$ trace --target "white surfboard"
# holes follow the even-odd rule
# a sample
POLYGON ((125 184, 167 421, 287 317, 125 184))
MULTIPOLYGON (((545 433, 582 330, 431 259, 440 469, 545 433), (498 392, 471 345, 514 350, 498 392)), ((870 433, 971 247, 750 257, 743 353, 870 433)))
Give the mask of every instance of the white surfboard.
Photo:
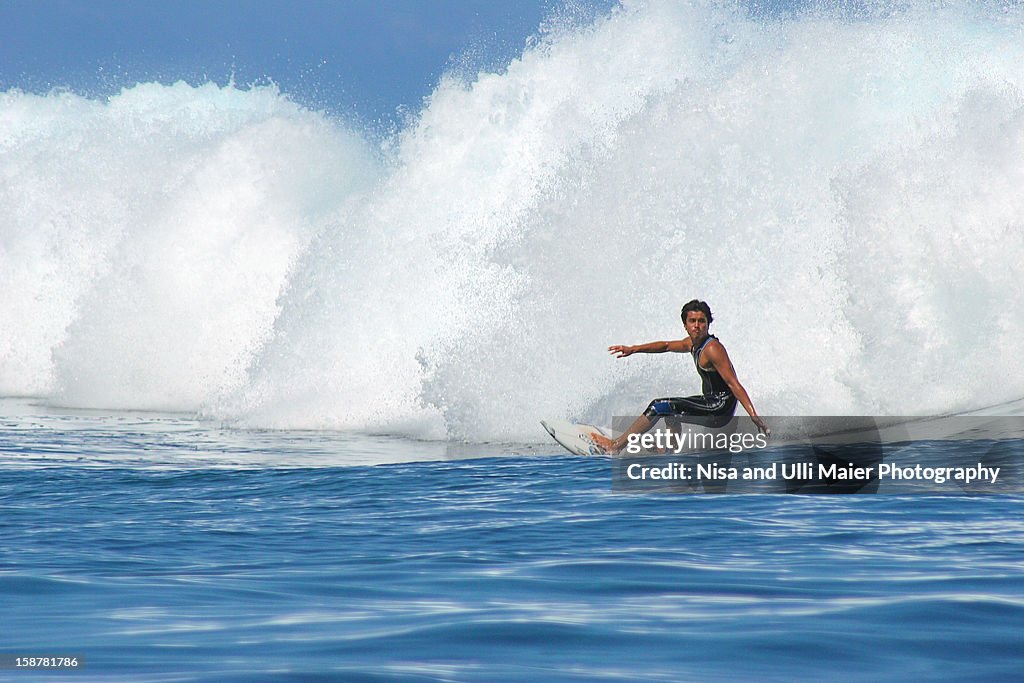
POLYGON ((609 438, 613 438, 607 429, 593 425, 583 424, 577 424, 562 420, 545 420, 540 423, 550 435, 560 444, 572 453, 585 456, 590 455, 607 455, 594 444, 590 436, 593 431, 609 438))

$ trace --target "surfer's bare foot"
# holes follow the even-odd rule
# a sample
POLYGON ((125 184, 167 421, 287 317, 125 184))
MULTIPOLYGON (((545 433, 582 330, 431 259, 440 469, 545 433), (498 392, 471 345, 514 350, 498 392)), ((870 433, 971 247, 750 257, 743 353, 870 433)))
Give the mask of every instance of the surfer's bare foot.
POLYGON ((591 432, 590 436, 594 444, 608 455, 617 455, 619 449, 615 445, 614 441, 596 432, 591 432))

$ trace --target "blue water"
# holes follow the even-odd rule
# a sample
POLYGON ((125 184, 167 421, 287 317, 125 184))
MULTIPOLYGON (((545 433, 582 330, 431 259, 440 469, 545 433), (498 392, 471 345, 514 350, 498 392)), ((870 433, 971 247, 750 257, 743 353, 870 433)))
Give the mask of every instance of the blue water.
MULTIPOLYGON (((73 680, 672 680, 786 680, 829 677, 844 680, 1007 680, 1021 673, 1024 662, 1024 526, 1020 496, 884 496, 646 495, 612 493, 609 460, 562 455, 538 444, 517 455, 505 447, 478 445, 446 457, 410 440, 365 437, 364 461, 425 453, 435 461, 339 465, 360 460, 360 438, 309 432, 234 433, 176 416, 44 412, 7 420, 0 435, 0 587, 3 616, 0 652, 74 654, 87 662, 73 680), (288 453, 304 466, 284 467, 266 460, 266 453, 288 453)), ((25 679, 21 672, 7 671, 6 680, 25 679)))

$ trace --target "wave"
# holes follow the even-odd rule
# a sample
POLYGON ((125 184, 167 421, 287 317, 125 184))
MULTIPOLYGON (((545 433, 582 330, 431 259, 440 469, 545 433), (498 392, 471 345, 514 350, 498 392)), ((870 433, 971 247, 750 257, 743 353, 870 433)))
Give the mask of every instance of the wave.
POLYGON ((384 144, 329 115, 303 108, 275 88, 138 84, 102 102, 67 93, 0 93, 0 394, 41 395, 64 405, 189 411, 250 427, 352 429, 428 438, 511 440, 535 438, 540 416, 597 420, 638 411, 652 395, 695 393, 697 376, 681 357, 609 358, 607 345, 681 337, 678 306, 694 296, 711 302, 719 334, 761 414, 920 414, 964 410, 1024 396, 1023 198, 1018 190, 1024 170, 1024 52, 1021 13, 992 4, 907 2, 857 14, 820 6, 789 18, 765 17, 722 3, 634 2, 581 26, 551 26, 500 72, 445 77, 417 117, 384 144))

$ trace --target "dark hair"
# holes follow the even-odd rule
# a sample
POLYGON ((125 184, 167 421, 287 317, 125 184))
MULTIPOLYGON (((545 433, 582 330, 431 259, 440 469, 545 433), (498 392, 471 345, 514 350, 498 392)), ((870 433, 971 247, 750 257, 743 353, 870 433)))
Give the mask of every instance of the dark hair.
POLYGON ((681 310, 681 318, 685 324, 687 313, 690 312, 702 312, 706 315, 709 326, 713 319, 712 313, 708 304, 704 301, 694 299, 684 304, 681 310))

